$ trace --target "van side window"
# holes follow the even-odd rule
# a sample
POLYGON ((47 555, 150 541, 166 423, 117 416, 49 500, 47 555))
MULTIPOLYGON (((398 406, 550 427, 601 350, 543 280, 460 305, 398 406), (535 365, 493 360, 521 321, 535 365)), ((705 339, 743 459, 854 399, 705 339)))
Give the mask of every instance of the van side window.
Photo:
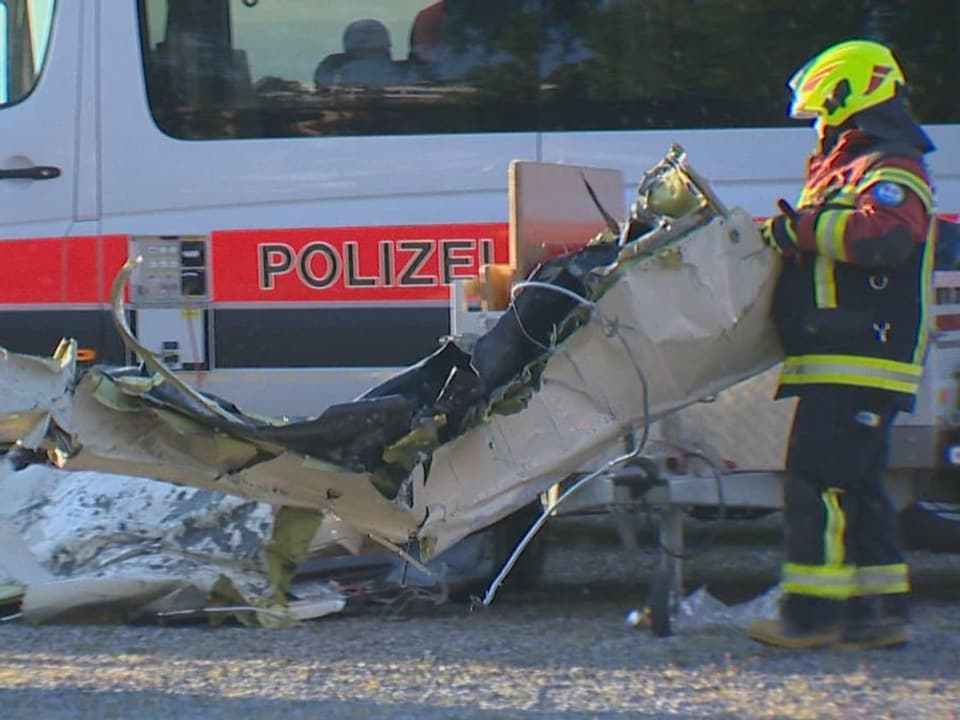
POLYGON ((0 106, 16 104, 26 98, 33 90, 39 78, 46 59, 56 0, 0 0, 0 106))
POLYGON ((162 130, 176 138, 191 139, 439 133, 534 130, 536 121, 536 13, 523 10, 528 0, 441 0, 450 16, 447 52, 439 61, 428 63, 411 56, 411 32, 417 16, 432 0, 353 0, 349 2, 289 0, 252 3, 241 0, 140 0, 142 47, 148 98, 154 118, 162 130))
MULTIPOLYGON (((902 55, 915 111, 924 123, 957 122, 960 114, 954 91, 960 30, 960 3, 905 3, 900 0, 869 0, 845 4, 830 0, 739 2, 710 0, 238 0, 139 0, 144 68, 151 111, 159 127, 174 138, 195 139, 695 128, 743 128, 794 125, 786 116, 788 93, 783 80, 816 49, 854 36, 880 40, 902 55)), ((10 10, 28 0, 0 0, 10 10)))

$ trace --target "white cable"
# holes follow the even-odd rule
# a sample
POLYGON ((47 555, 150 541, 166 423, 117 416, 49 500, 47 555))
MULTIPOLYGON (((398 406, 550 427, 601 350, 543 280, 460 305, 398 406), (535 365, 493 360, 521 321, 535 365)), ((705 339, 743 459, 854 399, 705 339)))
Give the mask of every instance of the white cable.
POLYGON ((187 616, 201 614, 231 613, 238 612, 251 612, 268 616, 277 619, 287 621, 299 622, 298 619, 281 611, 253 606, 247 606, 240 605, 236 606, 213 606, 194 609, 190 609, 163 611, 153 613, 154 616, 163 618, 168 617, 187 616))
POLYGON ((558 497, 556 501, 543 511, 536 521, 529 529, 514 549, 497 576, 490 585, 481 601, 484 606, 488 606, 492 603, 497 591, 518 560, 522 553, 556 508, 580 487, 599 476, 639 456, 647 443, 650 431, 649 410, 649 388, 646 377, 634 360, 634 366, 638 373, 641 382, 643 395, 643 428, 640 439, 631 451, 610 461, 603 467, 578 479, 574 484, 558 497))
POLYGON ((518 290, 528 287, 534 287, 551 291, 567 296, 576 301, 580 304, 591 308, 595 307, 595 303, 566 288, 548 283, 537 281, 523 281, 512 285, 511 291, 511 300, 515 299, 518 290))

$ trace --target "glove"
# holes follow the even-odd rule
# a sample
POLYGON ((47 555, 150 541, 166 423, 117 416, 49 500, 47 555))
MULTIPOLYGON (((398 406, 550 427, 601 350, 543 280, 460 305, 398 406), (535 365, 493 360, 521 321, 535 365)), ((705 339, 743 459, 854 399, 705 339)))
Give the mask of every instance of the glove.
POLYGON ((796 211, 784 200, 780 199, 777 204, 782 214, 767 219, 760 228, 761 237, 764 243, 783 255, 790 255, 796 252, 797 246, 797 240, 795 226, 797 215, 796 211))

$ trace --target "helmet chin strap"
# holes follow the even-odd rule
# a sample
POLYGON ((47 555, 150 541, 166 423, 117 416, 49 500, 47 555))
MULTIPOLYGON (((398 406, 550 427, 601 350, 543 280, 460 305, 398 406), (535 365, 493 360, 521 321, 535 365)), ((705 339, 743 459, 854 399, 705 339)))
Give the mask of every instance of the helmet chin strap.
POLYGON ((826 154, 830 152, 836 144, 843 132, 856 128, 852 118, 848 122, 840 126, 828 126, 818 119, 815 124, 818 134, 819 141, 818 146, 818 152, 821 154, 826 154))

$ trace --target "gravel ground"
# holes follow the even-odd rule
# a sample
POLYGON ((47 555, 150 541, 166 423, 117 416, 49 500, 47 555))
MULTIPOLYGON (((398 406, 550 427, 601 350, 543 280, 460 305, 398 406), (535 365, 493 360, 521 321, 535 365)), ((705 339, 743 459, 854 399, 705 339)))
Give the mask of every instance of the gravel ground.
MULTIPOLYGON (((960 718, 960 603, 945 602, 946 596, 960 597, 960 556, 910 555, 917 589, 915 641, 907 648, 891 651, 781 651, 754 644, 728 621, 678 627, 677 635, 663 640, 624 624, 624 613, 644 596, 644 572, 632 573, 607 535, 578 531, 576 542, 558 533, 549 534, 544 584, 530 593, 502 593, 492 606, 472 612, 460 604, 402 614, 367 611, 322 619, 291 630, 252 630, 236 627, 0 626, 4 652, 0 667, 0 717, 5 718, 390 718, 466 718, 848 718, 960 718)), ((700 534, 699 554, 686 567, 689 588, 706 582, 718 596, 744 597, 775 580, 780 557, 773 524, 759 524, 700 534)), ((653 562, 654 552, 648 550, 639 565, 653 562)))

